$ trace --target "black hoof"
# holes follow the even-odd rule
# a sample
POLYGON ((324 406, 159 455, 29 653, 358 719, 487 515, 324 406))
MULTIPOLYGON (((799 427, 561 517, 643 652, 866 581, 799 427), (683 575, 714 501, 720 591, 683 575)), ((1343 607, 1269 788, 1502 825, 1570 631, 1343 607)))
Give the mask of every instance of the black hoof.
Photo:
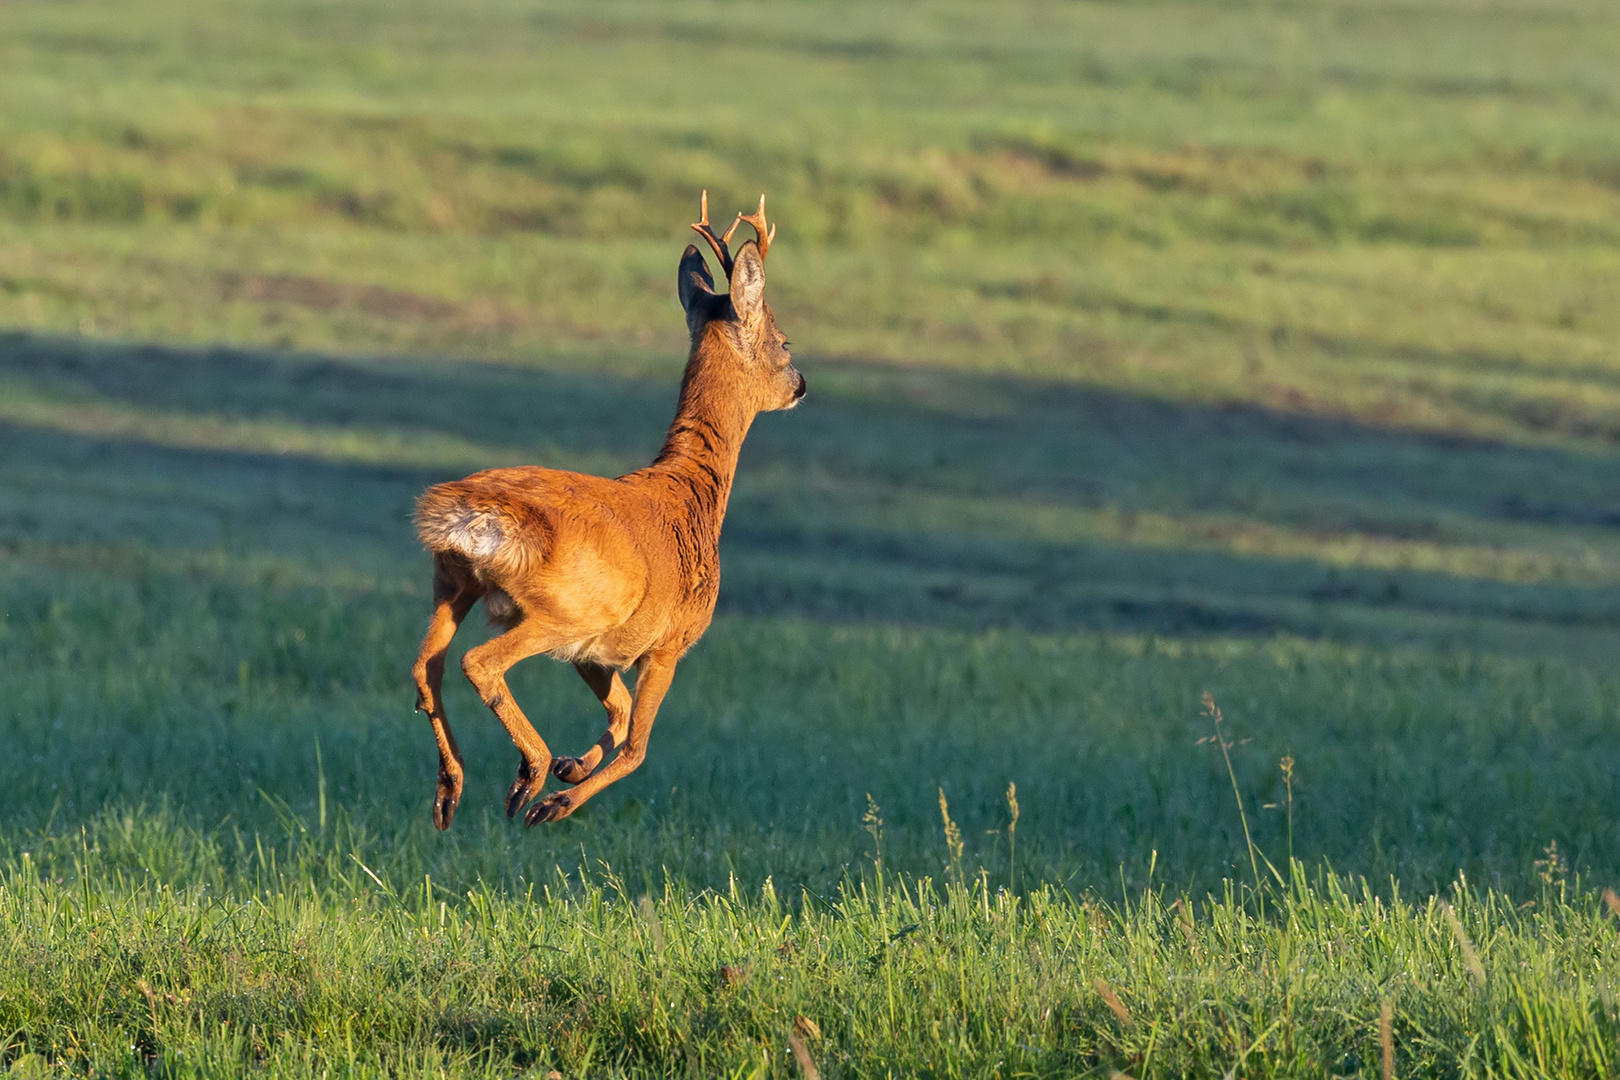
POLYGON ((433 803, 432 814, 435 828, 442 831, 450 828, 459 803, 460 791, 441 781, 433 803))
POLYGON ((560 757, 553 760, 551 768, 551 773, 564 783, 573 784, 578 784, 588 777, 592 771, 580 757, 560 757))
POLYGON ((551 795, 529 810, 525 820, 526 826, 531 827, 542 822, 557 821, 567 817, 574 809, 573 801, 567 793, 559 792, 551 795))
POLYGON ((517 776, 509 790, 506 806, 507 817, 515 817, 519 810, 536 797, 544 786, 547 773, 546 768, 535 769, 524 763, 520 768, 517 776))

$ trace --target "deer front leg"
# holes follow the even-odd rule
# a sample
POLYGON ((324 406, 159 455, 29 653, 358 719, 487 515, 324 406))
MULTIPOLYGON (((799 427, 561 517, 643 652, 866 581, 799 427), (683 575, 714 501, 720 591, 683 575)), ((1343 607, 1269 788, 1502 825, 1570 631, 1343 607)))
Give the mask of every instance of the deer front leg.
POLYGON ((555 640, 548 627, 526 620, 509 631, 468 651, 463 660, 463 670, 485 703, 496 715, 520 752, 521 758, 518 774, 508 793, 506 811, 510 817, 539 794, 544 785, 552 761, 549 749, 512 698, 504 675, 519 660, 548 650, 555 640))
POLYGON ((631 713, 631 699, 618 672, 614 668, 582 660, 573 665, 598 698, 608 713, 609 725, 597 742, 585 755, 578 757, 557 757, 552 761, 551 773, 567 784, 579 784, 594 771, 606 753, 615 750, 625 742, 631 713))
POLYGON ((429 715, 439 754, 439 772, 432 812, 435 827, 442 831, 450 827, 462 792, 464 772, 461 755, 448 725, 441 689, 446 653, 459 625, 479 596, 478 590, 455 584, 436 573, 435 580, 435 608, 413 671, 418 696, 416 709, 429 715))
POLYGON ((599 791, 636 769, 644 760, 651 729, 661 702, 671 683, 676 663, 676 655, 649 655, 638 666, 633 707, 630 712, 628 738, 611 762, 571 789, 550 795, 530 809, 524 820, 530 827, 542 821, 557 821, 570 815, 599 791))

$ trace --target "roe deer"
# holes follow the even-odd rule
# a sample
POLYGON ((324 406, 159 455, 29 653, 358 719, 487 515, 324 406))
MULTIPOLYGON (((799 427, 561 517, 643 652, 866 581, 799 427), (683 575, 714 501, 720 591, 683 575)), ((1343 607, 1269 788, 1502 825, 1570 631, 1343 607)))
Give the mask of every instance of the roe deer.
POLYGON ((710 244, 729 280, 729 291, 717 294, 703 254, 689 244, 678 265, 678 294, 691 339, 675 417, 652 465, 614 480, 533 466, 490 470, 430 488, 419 499, 415 520, 419 536, 434 556, 433 615, 413 671, 420 709, 430 717, 440 756, 433 820, 439 830, 449 828, 463 788, 463 761, 446 721, 441 685, 448 644, 475 601, 483 597, 489 618, 506 632, 466 652, 462 669, 518 747, 522 761, 505 803, 508 817, 538 797, 549 772, 571 786, 532 805, 525 825, 565 818, 606 786, 640 766, 655 717, 678 662, 710 625, 719 584, 718 539, 744 436, 758 412, 795 407, 807 390, 763 297, 764 262, 776 229, 767 227, 763 194, 756 214, 739 217, 721 238, 709 228, 706 190, 700 222, 691 226, 710 244), (608 728, 586 755, 555 758, 510 695, 504 674, 518 661, 541 652, 572 663, 608 712, 608 728), (744 220, 758 233, 732 257, 727 244, 744 220), (620 670, 636 668, 634 701, 621 679, 620 670), (618 752, 599 772, 596 768, 609 751, 618 752))

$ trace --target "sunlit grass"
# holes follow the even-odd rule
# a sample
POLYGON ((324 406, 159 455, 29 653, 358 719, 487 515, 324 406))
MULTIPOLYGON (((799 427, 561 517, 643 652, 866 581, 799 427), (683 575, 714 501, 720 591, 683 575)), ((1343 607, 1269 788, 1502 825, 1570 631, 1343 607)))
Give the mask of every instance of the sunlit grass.
POLYGON ((661 361, 679 352, 668 247, 682 243, 700 186, 726 206, 768 189, 784 232, 773 265, 774 302, 803 352, 978 371, 1013 371, 1198 401, 1250 400, 1404 427, 1515 439, 1608 438, 1616 428, 1617 127, 1599 103, 1614 92, 1612 11, 1565 0, 1548 8, 1389 10, 1346 1, 1284 16, 1256 8, 1004 5, 995 15, 950 3, 892 12, 690 5, 667 11, 634 4, 392 8, 380 19, 366 5, 268 9, 251 3, 154 13, 15 5, 6 11, 8 114, 0 130, 0 320, 54 332, 349 351, 440 352, 553 364, 583 353, 661 361), (725 60, 726 79, 695 93, 687 75, 699 44, 725 60), (158 77, 188 40, 182 81, 158 77))
POLYGON ((219 415, 209 416, 133 408, 115 401, 61 398, 38 393, 22 382, 0 383, 0 421, 42 430, 107 439, 134 439, 150 445, 170 448, 303 456, 331 462, 467 470, 525 463, 541 452, 566 467, 603 472, 625 466, 625 458, 584 457, 548 448, 494 448, 432 432, 415 432, 348 426, 322 426, 219 415))
POLYGON ((1377 896, 1363 883, 1300 871, 1262 896, 1238 892, 1200 902, 1164 889, 1081 903, 1049 887, 1016 897, 986 879, 846 884, 831 897, 736 885, 697 895, 675 887, 646 894, 607 867, 541 882, 520 898, 479 885, 458 893, 431 878, 396 882, 370 868, 364 843, 340 827, 257 848, 251 886, 172 885, 139 864, 188 855, 207 874, 214 852, 153 851, 146 821, 109 822, 76 856, 76 868, 109 885, 57 886, 42 875, 55 858, 15 862, 0 888, 2 1002, 50 1004, 12 1068, 22 1075, 45 1074, 52 1063, 99 1073, 159 1068, 167 1075, 209 1075, 250 1066, 270 1075, 431 1073, 453 1075, 788 1075, 790 1033, 823 1072, 954 1074, 994 1064, 1030 1076, 1123 1069, 1172 1076, 1240 1068, 1253 1075, 1290 1075, 1327 1065, 1345 1075, 1371 1072, 1380 1058, 1379 1012, 1389 1013, 1391 1064, 1405 1073, 1600 1075, 1611 1067, 1617 1019, 1612 1003, 1590 1007, 1616 967, 1615 916, 1594 898, 1568 904, 1560 884, 1543 889, 1544 909, 1517 909, 1508 898, 1458 885, 1445 900, 1377 896))
POLYGON ((1024 499, 955 497, 874 487, 863 490, 840 487, 833 493, 844 513, 875 526, 929 531, 944 536, 958 533, 1012 536, 1052 544, 1104 543, 1179 551, 1219 551, 1265 558, 1307 560, 1329 566, 1426 572, 1510 582, 1560 582, 1597 585, 1620 581, 1620 553, 1601 534, 1551 536, 1523 530, 1516 545, 1506 538, 1500 547, 1439 540, 1420 540, 1337 529, 1312 532, 1226 514, 1180 515, 1115 507, 1073 507, 1024 499))

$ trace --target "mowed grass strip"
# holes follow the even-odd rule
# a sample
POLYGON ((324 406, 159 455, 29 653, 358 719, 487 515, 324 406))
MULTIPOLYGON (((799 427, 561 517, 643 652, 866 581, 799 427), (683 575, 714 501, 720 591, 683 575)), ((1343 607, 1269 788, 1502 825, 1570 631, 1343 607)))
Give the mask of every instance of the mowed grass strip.
MULTIPOLYGON (((1531 546, 1493 546, 1343 531, 1317 533, 1226 515, 1179 515, 1105 507, 1069 507, 1037 501, 910 492, 899 486, 830 484, 796 515, 807 522, 833 501, 846 518, 856 514, 876 529, 927 526, 937 533, 1013 533, 1045 543, 1107 543, 1173 550, 1206 550, 1318 562, 1333 566, 1432 572, 1513 582, 1612 584, 1620 580, 1620 553, 1574 537, 1542 549, 1549 537, 1520 537, 1531 546)), ((90 396, 50 396, 25 383, 0 383, 0 421, 42 430, 103 439, 124 439, 167 448, 300 456, 322 461, 432 469, 476 469, 528 463, 537 451, 486 446, 434 433, 163 412, 90 396)), ((556 465, 609 474, 629 467, 626 457, 572 453, 549 447, 540 452, 556 465)), ((763 486, 756 482, 744 484, 745 499, 763 486)))

